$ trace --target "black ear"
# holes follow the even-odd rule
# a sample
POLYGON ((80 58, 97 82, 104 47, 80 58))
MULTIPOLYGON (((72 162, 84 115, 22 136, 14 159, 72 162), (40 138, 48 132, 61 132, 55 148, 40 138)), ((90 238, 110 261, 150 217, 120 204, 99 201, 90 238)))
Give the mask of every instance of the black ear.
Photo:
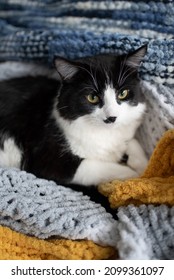
POLYGON ((128 54, 126 62, 127 65, 134 68, 138 68, 144 57, 147 52, 147 45, 145 45, 141 47, 135 51, 129 54, 128 54))
POLYGON ((70 79, 76 74, 79 69, 78 69, 77 65, 74 65, 76 64, 63 58, 58 57, 54 59, 54 64, 61 79, 64 80, 70 79))

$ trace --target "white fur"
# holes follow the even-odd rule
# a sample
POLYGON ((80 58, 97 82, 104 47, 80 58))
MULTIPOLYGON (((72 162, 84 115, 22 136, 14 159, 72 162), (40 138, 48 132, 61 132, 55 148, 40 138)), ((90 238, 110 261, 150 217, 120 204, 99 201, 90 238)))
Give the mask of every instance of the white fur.
POLYGON ((0 167, 13 167, 20 168, 21 161, 22 155, 22 153, 15 143, 14 140, 15 139, 9 138, 4 141, 4 145, 3 149, 0 150, 0 167))
POLYGON ((102 182, 112 180, 118 178, 123 179, 137 176, 139 172, 144 169, 146 158, 138 142, 134 141, 132 145, 128 144, 133 138, 136 130, 140 124, 145 109, 145 105, 140 103, 136 106, 131 106, 126 102, 124 102, 120 105, 116 102, 114 89, 107 87, 104 98, 104 106, 101 108, 96 108, 91 114, 83 116, 71 122, 62 118, 56 110, 54 112, 54 116, 64 132, 66 138, 73 153, 84 159, 77 170, 77 171, 72 182, 87 185, 94 184, 98 184, 102 182), (128 152, 132 155, 129 160, 130 167, 118 164, 123 154, 128 152), (136 144, 138 148, 137 153, 134 155, 139 158, 139 166, 132 162, 136 144), (111 116, 117 117, 115 123, 105 124, 104 120, 111 116), (141 158, 142 162, 143 167, 141 167, 141 158))
POLYGON ((139 175, 135 171, 128 167, 120 164, 110 162, 106 162, 97 160, 84 159, 82 162, 77 170, 77 171, 72 181, 72 183, 81 184, 88 186, 93 185, 98 185, 98 184, 113 180, 117 178, 118 179, 124 179, 136 177, 139 175))
POLYGON ((127 164, 133 169, 136 170, 139 175, 141 175, 147 165, 148 161, 144 152, 138 141, 134 138, 132 140, 128 142, 127 151, 127 153, 129 156, 127 164))
MULTIPOLYGON (((137 141, 133 139, 136 129, 140 125, 142 116, 145 109, 144 105, 140 104, 135 108, 124 102, 120 105, 117 104, 115 100, 115 90, 109 85, 106 90, 104 99, 105 105, 100 110, 99 108, 94 111, 92 115, 82 117, 72 122, 67 121, 60 117, 56 110, 54 110, 54 115, 62 129, 73 153, 85 159, 80 165, 74 177, 73 182, 89 185, 111 180, 115 178, 124 179, 124 178, 137 176, 137 173, 142 173, 147 162, 146 158, 142 149, 137 141), (117 164, 123 154, 128 152, 129 156, 128 164, 130 168, 117 164), (102 122, 110 116, 114 116, 117 117, 116 123, 106 124, 102 122)), ((5 80, 10 78, 19 77, 27 75, 37 76, 38 75, 43 75, 54 78, 58 76, 55 70, 45 68, 36 64, 12 62, 5 62, 0 65, 0 80, 5 80)), ((0 150, 0 167, 15 167, 19 168, 21 163, 22 153, 15 143, 13 139, 10 138, 5 140, 4 145, 4 149, 0 150)))

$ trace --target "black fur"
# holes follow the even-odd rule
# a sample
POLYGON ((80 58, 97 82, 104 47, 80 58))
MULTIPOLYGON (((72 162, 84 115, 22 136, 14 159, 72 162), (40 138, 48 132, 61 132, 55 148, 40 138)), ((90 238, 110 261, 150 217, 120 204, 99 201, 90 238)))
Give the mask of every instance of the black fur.
POLYGON ((66 118, 64 119, 74 120, 83 115, 90 114, 93 110, 95 106, 86 101, 85 96, 89 94, 89 93, 93 93, 100 97, 100 103, 96 106, 102 107, 104 103, 103 99, 104 97, 104 92, 106 88, 106 84, 111 83, 115 89, 117 102, 119 104, 121 104, 117 97, 120 90, 122 90, 125 88, 129 88, 130 92, 129 96, 126 101, 130 103, 132 106, 136 106, 139 102, 143 102, 143 95, 139 93, 141 93, 137 69, 129 67, 125 64, 126 56, 121 56, 102 55, 91 58, 87 58, 74 63, 74 68, 78 70, 76 74, 70 79, 65 79, 63 83, 63 87, 59 97, 58 109, 62 117, 66 118), (120 75, 121 70, 125 75, 126 79, 119 79, 120 75), (98 82, 94 83, 93 78, 98 82), (92 79, 91 74, 93 77, 92 79))
MULTIPOLYGON (((55 80, 40 76, 36 77, 30 77, 16 78, 6 81, 0 81, 0 135, 1 137, 0 144, 3 149, 3 141, 7 138, 12 137, 17 145, 22 150, 22 157, 21 168, 42 178, 51 179, 59 183, 70 183, 82 159, 72 153, 68 145, 61 129, 52 115, 53 109, 57 101, 57 109, 62 117, 71 121, 78 118, 83 115, 90 114, 96 106, 103 107, 103 95, 108 79, 115 89, 117 98, 118 91, 128 87, 130 91, 129 97, 125 102, 131 102, 135 107, 142 98, 140 92, 137 68, 129 66, 124 63, 132 56, 122 56, 102 55, 73 62, 58 58, 56 62, 58 74, 61 77, 60 82, 55 80), (96 94, 101 99, 97 105, 90 104, 85 97, 91 93, 96 94), (120 79, 120 72, 126 72, 125 79, 120 79)), ((90 139, 85 140, 90 142, 90 139)))
MULTIPOLYGON (((73 177, 76 169, 80 162, 80 159, 67 151, 66 154, 62 154, 62 148, 65 148, 66 142, 59 127, 56 124, 55 120, 50 117, 52 112, 55 100, 60 85, 57 81, 43 77, 39 77, 35 78, 31 77, 27 77, 23 78, 12 79, 8 81, 0 82, 0 130, 1 136, 4 135, 3 139, 10 137, 14 138, 16 143, 22 151, 23 155, 23 159, 21 164, 21 168, 33 173, 38 176, 43 178, 50 179, 63 183, 73 177)), ((2 140, 1 142, 1 148, 3 145, 2 140)))

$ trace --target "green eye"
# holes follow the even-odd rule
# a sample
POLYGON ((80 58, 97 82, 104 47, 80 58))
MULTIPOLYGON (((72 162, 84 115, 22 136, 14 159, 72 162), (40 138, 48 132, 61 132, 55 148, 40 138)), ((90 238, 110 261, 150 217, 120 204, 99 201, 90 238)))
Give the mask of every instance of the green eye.
POLYGON ((121 100, 123 100, 127 98, 129 94, 129 90, 127 89, 123 89, 125 90, 120 91, 118 95, 118 99, 121 100))
POLYGON ((87 99, 90 103, 95 104, 99 103, 99 97, 98 96, 93 94, 90 94, 86 96, 87 99))

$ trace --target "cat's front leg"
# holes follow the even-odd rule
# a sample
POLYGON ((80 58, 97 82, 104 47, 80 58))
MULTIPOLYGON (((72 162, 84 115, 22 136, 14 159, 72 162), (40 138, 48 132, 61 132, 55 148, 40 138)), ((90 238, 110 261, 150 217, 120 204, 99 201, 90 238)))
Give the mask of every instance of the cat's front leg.
POLYGON ((142 174, 146 167, 148 162, 146 155, 138 141, 134 138, 128 143, 127 153, 128 157, 127 165, 131 168, 133 169, 140 175, 142 174))
POLYGON ((72 181, 73 184, 77 184, 89 186, 92 185, 98 185, 98 184, 114 180, 115 179, 122 179, 120 180, 136 177, 139 175, 133 170, 130 167, 126 166, 116 163, 99 161, 100 160, 84 159, 79 166, 76 172, 72 181))

